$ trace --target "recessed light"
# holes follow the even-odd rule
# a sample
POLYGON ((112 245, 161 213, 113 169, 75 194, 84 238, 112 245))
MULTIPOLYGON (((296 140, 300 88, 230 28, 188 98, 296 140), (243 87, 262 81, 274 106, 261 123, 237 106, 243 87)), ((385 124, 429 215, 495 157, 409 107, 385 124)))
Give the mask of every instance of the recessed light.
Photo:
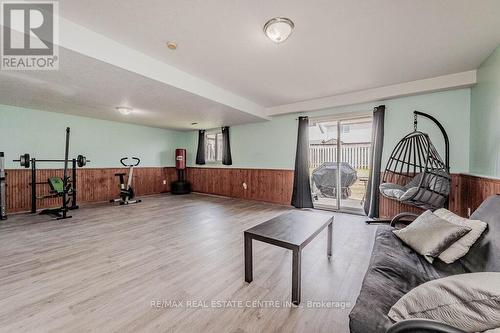
POLYGON ((276 43, 281 43, 285 41, 289 37, 293 31, 294 27, 294 23, 289 18, 281 17, 276 17, 271 19, 266 22, 263 29, 266 36, 276 43))
POLYGON ((128 115, 132 113, 133 109, 129 107, 116 107, 117 112, 118 111, 123 115, 128 115))
POLYGON ((166 44, 169 49, 172 50, 176 50, 177 46, 177 43, 172 41, 168 41, 166 44))

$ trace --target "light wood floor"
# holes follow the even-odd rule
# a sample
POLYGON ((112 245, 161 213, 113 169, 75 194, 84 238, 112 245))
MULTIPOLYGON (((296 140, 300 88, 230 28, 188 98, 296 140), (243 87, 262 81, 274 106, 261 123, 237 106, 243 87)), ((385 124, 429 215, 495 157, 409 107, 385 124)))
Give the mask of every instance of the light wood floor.
POLYGON ((125 207, 106 205, 87 206, 72 212, 73 218, 65 221, 53 221, 47 216, 14 215, 0 225, 0 331, 5 332, 140 332, 348 332, 348 314, 351 308, 308 308, 307 301, 321 301, 354 303, 367 267, 376 227, 364 225, 362 217, 336 214, 333 241, 333 258, 329 262, 326 256, 326 235, 325 230, 303 250, 302 277, 302 307, 264 308, 260 307, 228 308, 193 308, 196 302, 259 300, 288 302, 291 296, 291 251, 254 241, 254 281, 250 284, 244 283, 243 252, 243 230, 284 212, 290 208, 256 202, 192 194, 187 196, 147 196, 142 203, 125 207), (184 300, 182 307, 153 308, 151 301, 184 300), (193 301, 190 308, 186 302, 193 301))

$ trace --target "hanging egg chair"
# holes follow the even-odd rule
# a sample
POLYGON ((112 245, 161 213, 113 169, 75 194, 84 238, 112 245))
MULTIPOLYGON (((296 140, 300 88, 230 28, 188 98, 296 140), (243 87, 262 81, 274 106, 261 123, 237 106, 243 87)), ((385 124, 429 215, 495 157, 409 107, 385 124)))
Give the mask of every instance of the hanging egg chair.
MULTIPOLYGON (((451 177, 449 171, 449 142, 446 132, 440 123, 433 117, 425 113, 414 111, 414 131, 405 136, 397 143, 388 160, 379 189, 381 194, 385 197, 406 204, 425 209, 435 210, 447 206, 451 185, 451 177), (427 134, 417 130, 417 116, 422 116, 431 119, 440 129, 443 135, 445 143, 445 161, 443 161, 427 134)), ((410 215, 405 213, 397 215, 410 215)))

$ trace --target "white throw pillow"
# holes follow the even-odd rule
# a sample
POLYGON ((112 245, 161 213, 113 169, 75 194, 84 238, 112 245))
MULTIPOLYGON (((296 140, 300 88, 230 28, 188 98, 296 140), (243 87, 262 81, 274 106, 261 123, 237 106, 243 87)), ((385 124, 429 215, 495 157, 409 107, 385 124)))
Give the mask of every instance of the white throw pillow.
POLYGON ((447 221, 435 215, 429 209, 419 216, 405 228, 398 230, 392 232, 405 243, 418 253, 422 255, 428 262, 432 263, 435 257, 436 257, 453 243, 471 230, 471 228, 464 226, 458 226, 447 221))
POLYGON ((471 228, 472 230, 453 243, 437 257, 445 263, 450 264, 467 254, 470 248, 480 237, 488 225, 480 220, 470 220, 459 216, 446 209, 442 208, 434 211, 434 214, 443 219, 453 224, 460 226, 466 226, 471 228))
POLYGON ((405 295, 390 309, 388 316, 396 322, 407 319, 414 319, 418 318, 436 320, 469 332, 480 332, 500 327, 500 272, 481 272, 456 275, 430 281, 413 289, 405 295))

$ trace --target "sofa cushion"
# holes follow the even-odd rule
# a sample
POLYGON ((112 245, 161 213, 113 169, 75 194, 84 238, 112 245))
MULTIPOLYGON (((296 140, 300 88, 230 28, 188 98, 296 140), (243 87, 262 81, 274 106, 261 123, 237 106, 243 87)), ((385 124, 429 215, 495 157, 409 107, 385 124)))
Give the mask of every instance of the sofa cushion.
POLYGON ((487 228, 465 256, 458 260, 468 272, 478 272, 487 271, 500 272, 500 195, 494 195, 487 198, 471 216, 470 218, 476 220, 480 220, 488 224, 487 228))
POLYGON ((455 274, 465 273, 460 264, 456 263, 449 265, 437 261, 432 265, 400 240, 393 233, 394 228, 387 226, 378 226, 377 233, 368 270, 364 278, 361 290, 355 305, 350 313, 350 329, 352 333, 358 333, 385 332, 393 323, 387 315, 391 307, 406 293, 417 286, 431 280, 455 274))
POLYGON ((387 315, 391 307, 405 294, 417 286, 431 280, 456 274, 461 274, 469 272, 494 271, 500 272, 500 195, 488 197, 470 218, 487 222, 488 227, 478 241, 472 246, 467 255, 449 265, 437 259, 432 265, 421 256, 405 245, 392 233, 393 228, 386 226, 379 226, 378 228, 370 263, 362 285, 361 290, 355 305, 349 315, 351 333, 384 333, 392 325, 392 321, 387 315))
POLYGON ((433 268, 424 258, 402 243, 393 233, 393 228, 385 226, 379 226, 377 233, 368 270, 364 278, 360 294, 350 314, 350 328, 352 333, 385 332, 392 322, 387 315, 390 309, 402 296, 415 287, 434 278, 441 277, 434 272, 433 268))
POLYGON ((413 289, 402 297, 391 309, 388 315, 392 320, 399 321, 410 319, 429 319, 438 321, 463 330, 467 332, 478 332, 496 328, 500 326, 500 273, 490 272, 480 272, 455 275, 427 282, 413 289))
POLYGON ((426 258, 431 264, 437 256, 460 238, 472 230, 469 226, 456 225, 438 217, 429 210, 427 210, 419 216, 413 222, 403 229, 393 231, 400 239, 426 258))
POLYGON ((446 220, 451 223, 462 226, 469 226, 472 230, 452 244, 439 255, 439 259, 447 263, 451 263, 466 255, 470 248, 480 237, 488 225, 485 222, 463 218, 446 209, 442 208, 435 211, 434 214, 439 217, 446 220))

